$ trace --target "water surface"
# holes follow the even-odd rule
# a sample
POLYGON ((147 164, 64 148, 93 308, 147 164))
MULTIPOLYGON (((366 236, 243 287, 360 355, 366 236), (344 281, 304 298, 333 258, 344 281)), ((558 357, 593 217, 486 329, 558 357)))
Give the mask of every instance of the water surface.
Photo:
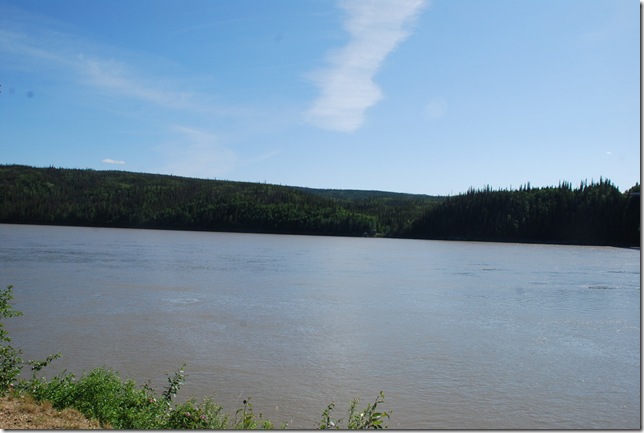
POLYGON ((640 251, 616 248, 354 238, 0 225, 0 285, 15 285, 16 307, 26 314, 10 321, 8 328, 27 358, 40 358, 60 350, 64 356, 53 365, 79 373, 101 365, 112 367, 125 376, 163 388, 167 375, 186 362, 188 379, 181 392, 186 397, 212 395, 231 412, 249 395, 256 409, 278 424, 287 421, 292 428, 314 428, 328 402, 336 402, 336 417, 342 417, 353 396, 372 401, 380 390, 385 390, 385 408, 394 409, 389 427, 435 429, 640 428, 640 251))

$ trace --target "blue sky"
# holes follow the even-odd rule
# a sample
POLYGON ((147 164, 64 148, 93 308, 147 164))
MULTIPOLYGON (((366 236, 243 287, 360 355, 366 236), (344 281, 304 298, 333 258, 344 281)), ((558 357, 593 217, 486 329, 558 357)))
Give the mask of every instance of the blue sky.
POLYGON ((528 182, 539 187, 608 177, 623 191, 640 180, 640 3, 636 0, 171 0, 0 0, 0 163, 145 172, 323 188, 380 190, 438 195, 457 194, 471 187, 516 188, 528 182))

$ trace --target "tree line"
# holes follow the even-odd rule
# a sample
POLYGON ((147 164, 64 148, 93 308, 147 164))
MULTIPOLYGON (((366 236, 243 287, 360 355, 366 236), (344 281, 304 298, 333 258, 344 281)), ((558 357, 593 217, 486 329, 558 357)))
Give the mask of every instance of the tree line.
POLYGON ((493 190, 489 187, 478 190, 470 189, 467 193, 448 198, 440 206, 430 209, 414 222, 413 226, 406 235, 410 237, 432 239, 457 239, 468 240, 580 244, 630 246, 640 246, 640 188, 638 184, 623 194, 609 180, 600 179, 599 183, 583 181, 576 189, 569 182, 561 182, 558 187, 532 188, 528 184, 517 191, 493 190))
POLYGON ((83 169, 41 168, 13 165, 0 166, 0 222, 117 227, 205 230, 218 231, 357 236, 377 233, 398 234, 403 224, 408 224, 427 208, 426 204, 437 200, 424 196, 399 194, 400 207, 393 208, 388 200, 389 194, 371 200, 368 193, 361 194, 361 199, 344 199, 329 191, 325 193, 300 188, 258 183, 197 179, 165 175, 83 169))
POLYGON ((316 189, 257 183, 198 179, 165 175, 84 169, 42 168, 14 165, 0 165, 0 222, 67 225, 297 234, 355 236, 379 236, 408 238, 640 246, 640 225, 639 184, 622 194, 608 179, 590 183, 583 182, 576 188, 565 181, 557 187, 533 188, 528 184, 516 190, 471 189, 466 193, 451 197, 369 191, 316 189))

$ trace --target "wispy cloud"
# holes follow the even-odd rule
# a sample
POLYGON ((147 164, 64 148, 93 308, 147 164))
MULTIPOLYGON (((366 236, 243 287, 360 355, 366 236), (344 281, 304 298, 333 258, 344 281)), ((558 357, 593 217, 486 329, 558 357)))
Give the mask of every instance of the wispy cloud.
POLYGON ((74 61, 74 65, 83 78, 86 84, 116 96, 132 98, 167 108, 180 109, 194 107, 193 96, 190 92, 181 92, 169 89, 162 85, 154 85, 154 80, 144 80, 139 78, 122 63, 113 60, 97 58, 89 58, 80 54, 74 61))
POLYGON ((102 160, 103 163, 108 164, 120 165, 124 165, 126 164, 125 161, 120 160, 116 160, 109 158, 107 158, 102 160))
MULTIPOLYGON (((4 55, 11 67, 32 73, 46 73, 51 81, 60 86, 71 84, 70 88, 83 90, 75 95, 82 100, 99 96, 102 102, 91 105, 112 112, 130 113, 123 107, 122 100, 132 100, 147 108, 138 113, 145 113, 159 129, 166 128, 164 117, 190 115, 198 122, 222 116, 241 118, 248 118, 248 108, 232 106, 221 106, 211 103, 208 94, 186 91, 185 78, 179 80, 151 72, 144 59, 135 62, 129 61, 134 55, 115 48, 105 47, 63 32, 39 28, 35 34, 29 34, 18 29, 4 29, 0 28, 0 56, 4 55)), ((210 177, 220 175, 234 168, 237 159, 234 152, 224 146, 213 133, 203 129, 180 126, 170 126, 169 136, 176 135, 176 140, 168 140, 157 149, 167 162, 162 171, 194 177, 210 177)), ((105 157, 102 164, 124 165, 125 161, 105 157)), ((139 166, 147 162, 135 161, 139 166)))
MULTIPOLYGON (((230 90, 219 88, 213 74, 190 68, 191 63, 179 64, 176 60, 157 54, 103 43, 76 32, 76 28, 56 19, 29 13, 16 6, 7 11, 8 3, 0 1, 0 69, 19 72, 16 76, 46 77, 38 80, 50 96, 52 106, 71 113, 78 108, 98 111, 97 116, 105 115, 104 124, 110 124, 115 132, 123 125, 134 125, 139 135, 149 137, 138 141, 135 137, 118 145, 133 145, 126 165, 145 171, 160 171, 195 177, 214 177, 228 173, 241 165, 264 161, 274 155, 263 149, 257 150, 258 155, 246 155, 243 162, 229 146, 264 133, 272 134, 297 122, 300 108, 280 107, 263 102, 225 101, 221 96, 230 90)), ((91 156, 95 164, 125 165, 125 161, 99 156, 91 156)), ((3 85, 11 90, 13 84, 3 79, 3 85)), ((117 150, 109 156, 119 156, 117 150)))
POLYGON ((165 156, 168 164, 159 170, 171 174, 195 177, 212 178, 220 176, 232 170, 237 165, 237 155, 231 150, 221 145, 215 134, 206 130, 180 125, 172 125, 169 131, 175 134, 176 138, 162 146, 160 150, 165 156))
MULTIPOLYGON (((101 52, 112 50, 63 32, 40 27, 31 33, 24 32, 18 25, 13 28, 0 29, 0 53, 12 63, 15 69, 41 73, 46 70, 50 78, 56 78, 61 82, 70 82, 115 98, 129 98, 153 104, 161 108, 182 109, 197 107, 194 93, 177 90, 177 83, 149 73, 145 71, 138 71, 133 65, 101 52)), ((7 22, 0 21, 0 25, 7 22)))
POLYGON ((364 121, 364 111, 382 99, 382 92, 373 79, 386 57, 410 34, 409 25, 420 12, 425 4, 425 0, 344 0, 339 4, 346 14, 344 26, 350 35, 350 40, 344 48, 329 54, 327 68, 312 73, 310 78, 316 83, 320 90, 320 94, 305 115, 307 121, 322 128, 346 132, 350 132, 359 128, 364 121))

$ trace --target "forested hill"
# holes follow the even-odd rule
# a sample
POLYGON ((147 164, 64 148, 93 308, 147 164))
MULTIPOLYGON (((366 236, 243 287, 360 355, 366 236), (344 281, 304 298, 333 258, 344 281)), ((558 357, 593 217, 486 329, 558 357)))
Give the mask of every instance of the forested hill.
POLYGON ((522 187, 517 191, 495 191, 488 188, 481 190, 470 189, 466 194, 448 198, 439 206, 429 210, 415 222, 406 235, 410 237, 432 239, 464 239, 471 240, 628 246, 640 246, 640 188, 638 184, 623 194, 609 181, 601 179, 599 183, 588 184, 583 181, 577 189, 565 181, 557 187, 539 188, 522 187))
POLYGON ((0 222, 118 227, 152 228, 324 235, 368 235, 397 236, 411 227, 412 222, 440 198, 418 195, 377 192, 352 192, 351 199, 338 197, 326 191, 257 183, 197 179, 173 176, 115 171, 102 171, 5 165, 0 167, 0 222))
POLYGON ((115 227, 356 236, 371 235, 406 238, 640 246, 640 215, 639 184, 623 194, 607 179, 593 184, 582 183, 577 189, 565 182, 556 187, 532 188, 528 185, 516 191, 483 189, 448 198, 433 196, 370 191, 315 189, 256 183, 198 179, 173 176, 115 171, 104 171, 0 165, 0 222, 115 227))

